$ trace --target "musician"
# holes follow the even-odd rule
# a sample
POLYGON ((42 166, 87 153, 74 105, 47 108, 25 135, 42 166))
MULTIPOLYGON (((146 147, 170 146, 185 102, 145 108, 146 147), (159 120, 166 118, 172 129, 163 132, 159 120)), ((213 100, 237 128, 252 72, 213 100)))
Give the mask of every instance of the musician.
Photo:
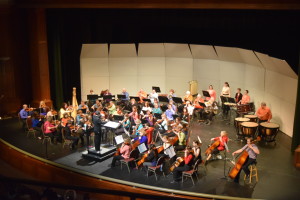
MULTIPOLYGON (((256 162, 257 155, 261 153, 260 152, 256 144, 251 144, 252 140, 252 138, 247 138, 247 144, 242 148, 232 153, 233 157, 236 154, 242 153, 244 150, 247 151, 248 155, 249 155, 246 161, 242 167, 242 168, 245 173, 247 177, 248 178, 250 174, 249 167, 248 169, 249 165, 250 165, 256 162)), ((239 172, 236 177, 235 176, 234 182, 238 183, 239 182, 240 174, 241 171, 239 171, 239 172)))
POLYGON ((204 109, 203 106, 200 105, 200 103, 204 103, 204 99, 201 98, 201 94, 198 94, 195 100, 194 101, 193 105, 194 107, 194 113, 197 117, 197 119, 199 119, 199 122, 202 118, 203 120, 203 113, 204 109))
POLYGON ((160 108, 158 103, 154 103, 154 108, 152 110, 153 114, 157 113, 158 114, 162 114, 162 112, 161 108, 160 108))
POLYGON ((82 111, 83 110, 77 110, 76 121, 76 125, 78 125, 80 121, 81 120, 82 120, 84 115, 82 111))
POLYGON ((73 150, 74 150, 76 145, 78 144, 79 138, 80 137, 72 136, 72 132, 70 128, 72 125, 72 121, 69 120, 67 123, 67 125, 63 128, 64 132, 64 138, 70 140, 72 140, 73 141, 71 146, 69 147, 73 150))
POLYGON ((90 93, 88 94, 93 95, 95 94, 93 90, 94 89, 90 89, 90 93))
POLYGON ((102 135, 101 129, 102 125, 100 119, 100 112, 98 111, 96 111, 93 116, 92 119, 94 125, 94 129, 95 137, 94 135, 95 150, 98 152, 100 152, 101 138, 101 133, 102 135))
POLYGON ((243 97, 243 95, 241 93, 241 88, 237 88, 237 93, 235 95, 235 101, 236 103, 240 103, 243 97))
POLYGON ((173 110, 173 108, 171 104, 168 104, 168 108, 165 112, 165 114, 168 120, 174 120, 173 115, 175 114, 175 110, 173 110))
POLYGON ((100 101, 98 100, 97 99, 95 103, 91 108, 95 111, 100 107, 102 107, 102 105, 100 101))
POLYGON ((198 160, 200 160, 201 163, 202 159, 201 152, 201 148, 202 142, 201 144, 198 140, 194 140, 193 142, 193 146, 192 149, 194 153, 194 163, 198 160))
POLYGON ((116 107, 113 101, 110 101, 108 106, 107 109, 110 116, 114 115, 116 111, 116 107))
POLYGON ((139 116, 138 111, 136 106, 134 106, 132 107, 132 111, 133 112, 129 113, 130 118, 131 116, 131 121, 133 121, 133 122, 139 119, 139 116))
POLYGON ((130 153, 132 149, 131 145, 130 144, 130 139, 128 138, 126 139, 125 139, 123 144, 121 145, 120 150, 120 155, 115 155, 112 160, 111 167, 115 167, 115 164, 117 160, 129 159, 128 158, 130 157, 130 153))
POLYGON ((52 142, 54 143, 54 138, 57 139, 59 138, 59 134, 58 134, 56 129, 57 127, 57 125, 54 125, 52 122, 52 117, 48 117, 46 121, 43 126, 44 131, 45 135, 50 137, 52 142))
POLYGON ((150 144, 150 145, 149 149, 147 153, 148 155, 145 162, 144 161, 143 165, 145 168, 156 166, 158 158, 158 153, 155 145, 154 144, 150 144))
POLYGON ((154 124, 154 118, 152 113, 150 113, 152 112, 148 110, 145 115, 143 115, 142 119, 146 119, 148 124, 151 126, 155 125, 154 124))
POLYGON ((154 104, 154 100, 155 98, 158 99, 158 94, 157 94, 155 89, 154 88, 150 94, 149 93, 149 98, 152 104, 154 104))
POLYGON ((184 107, 183 110, 183 112, 180 117, 181 117, 183 123, 184 123, 188 124, 190 120, 190 116, 188 112, 187 107, 184 107))
POLYGON ((122 91, 122 95, 125 95, 125 98, 120 99, 123 101, 129 101, 130 97, 129 99, 129 94, 126 89, 127 88, 123 88, 122 91))
POLYGON ((188 101, 192 102, 193 101, 193 97, 190 93, 190 91, 186 91, 186 94, 183 99, 184 104, 187 100, 188 101))
POLYGON ((134 138, 140 135, 140 130, 143 129, 143 123, 142 125, 141 120, 137 119, 136 121, 135 119, 135 127, 131 136, 131 138, 134 138))
POLYGON ((153 137, 154 127, 150 126, 150 124, 149 123, 145 123, 144 128, 144 129, 146 133, 146 135, 148 139, 148 144, 149 144, 153 141, 153 137))
POLYGON ((214 155, 218 154, 221 151, 225 150, 225 144, 229 143, 228 142, 228 138, 229 139, 227 135, 228 135, 226 131, 221 131, 219 137, 211 138, 211 141, 215 141, 214 142, 218 141, 220 142, 219 146, 218 146, 212 150, 212 152, 207 156, 205 164, 207 164, 210 159, 213 153, 214 155))
POLYGON ((194 107, 191 103, 191 101, 186 101, 186 103, 185 107, 186 107, 190 117, 194 116, 193 115, 194 107))
POLYGON ((173 121, 175 122, 171 124, 171 127, 174 129, 178 128, 176 127, 183 128, 182 121, 180 117, 176 117, 175 121, 173 121))
POLYGON ((175 146, 175 150, 178 151, 184 150, 186 147, 186 143, 185 134, 183 133, 181 128, 179 127, 177 127, 173 132, 177 135, 178 139, 178 145, 175 146))
POLYGON ((143 111, 147 112, 148 111, 152 112, 152 108, 151 108, 149 103, 147 100, 145 103, 144 101, 144 106, 143 106, 141 111, 140 114, 143 115, 144 115, 144 112, 143 111))
POLYGON ((265 102, 263 102, 262 101, 261 106, 256 112, 257 117, 258 115, 259 123, 266 122, 270 122, 270 121, 272 118, 272 113, 269 107, 267 107, 265 102))
POLYGON ((52 107, 47 113, 46 117, 55 117, 53 116, 57 115, 57 113, 52 107))
POLYGON ((142 88, 138 91, 137 95, 140 99, 140 102, 143 103, 143 99, 146 99, 147 98, 147 94, 142 88))
POLYGON ((81 101, 81 103, 78 107, 78 110, 86 110, 87 112, 87 108, 88 108, 85 102, 86 101, 81 101))
POLYGON ((121 122, 120 123, 122 124, 123 128, 125 128, 128 132, 131 126, 130 119, 129 118, 129 114, 126 113, 124 116, 124 120, 121 122))
POLYGON ((206 97, 206 100, 211 100, 212 98, 212 101, 216 101, 216 91, 214 90, 212 85, 209 85, 209 89, 207 91, 209 92, 210 96, 211 97, 206 97))
POLYGON ((129 105, 128 103, 129 109, 130 110, 132 111, 132 109, 134 106, 138 107, 138 104, 134 98, 133 97, 130 101, 129 105))
POLYGON ((146 132, 144 128, 143 127, 140 131, 139 129, 139 136, 134 138, 132 141, 137 141, 138 139, 140 144, 144 143, 147 149, 148 145, 148 139, 146 135, 146 132))
POLYGON ((72 118, 72 117, 69 116, 68 113, 65 113, 61 119, 61 126, 64 127, 68 124, 67 123, 69 120, 74 121, 72 118))
POLYGON ((213 118, 213 116, 215 116, 218 109, 217 102, 213 102, 213 104, 211 101, 212 99, 204 104, 206 104, 205 112, 203 114, 205 115, 203 115, 205 120, 205 124, 207 125, 211 125, 213 118))
POLYGON ((165 113, 164 112, 161 116, 162 119, 156 121, 155 126, 156 124, 156 129, 161 133, 163 133, 167 131, 168 129, 168 120, 165 113))
POLYGON ((41 127, 43 123, 41 119, 39 117, 38 113, 34 112, 32 115, 31 119, 32 121, 32 128, 37 132, 38 138, 38 139, 42 139, 42 131, 41 127))
POLYGON ((175 183, 180 181, 181 177, 183 171, 188 171, 192 169, 193 160, 194 156, 192 150, 190 146, 189 146, 185 149, 184 162, 184 166, 180 166, 175 168, 173 172, 173 181, 170 183, 175 183))
MULTIPOLYGON (((231 95, 230 87, 228 82, 225 82, 221 92, 221 96, 228 97, 232 96, 231 95)), ((230 107, 228 105, 224 105, 224 102, 221 103, 223 103, 222 105, 224 118, 227 118, 229 110, 230 110, 230 107)))
POLYGON ((26 121, 28 117, 30 117, 30 114, 29 116, 27 110, 28 108, 27 104, 24 104, 23 107, 19 113, 20 118, 22 122, 22 129, 24 129, 25 131, 26 125, 26 121))
POLYGON ((239 103, 243 105, 246 104, 248 104, 250 101, 250 96, 248 95, 249 91, 247 90, 245 90, 244 94, 240 102, 239 103))
POLYGON ((177 111, 177 107, 174 103, 173 99, 171 99, 170 98, 169 103, 172 107, 172 108, 176 113, 177 111))
POLYGON ((174 89, 170 89, 169 93, 168 98, 171 99, 174 97, 177 97, 175 93, 174 89))
POLYGON ((71 111, 67 103, 63 102, 65 103, 62 103, 62 105, 59 111, 59 113, 60 115, 59 114, 60 119, 63 118, 65 113, 70 114, 71 111))
POLYGON ((45 102, 44 101, 40 101, 39 107, 40 111, 40 115, 44 115, 44 117, 47 113, 47 112, 49 109, 45 102))

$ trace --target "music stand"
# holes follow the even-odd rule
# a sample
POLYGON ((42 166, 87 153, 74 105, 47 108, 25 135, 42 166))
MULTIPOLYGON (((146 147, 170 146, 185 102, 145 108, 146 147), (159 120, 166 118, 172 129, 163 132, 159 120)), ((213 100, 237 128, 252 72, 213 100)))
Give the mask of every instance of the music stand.
POLYGON ((135 99, 136 102, 140 101, 140 98, 136 96, 130 96, 130 99, 135 99))
POLYGON ((113 115, 113 119, 117 121, 122 121, 124 118, 124 116, 122 115, 113 115))
POLYGON ((176 103, 182 104, 183 103, 182 98, 178 97, 172 97, 172 100, 176 103))
MULTIPOLYGON (((120 127, 121 125, 120 123, 111 121, 109 121, 103 125, 104 127, 109 128, 108 134, 109 133, 110 133, 109 135, 111 136, 113 132, 112 129, 114 129, 114 130, 120 127)), ((113 138, 115 137, 109 137, 112 139, 109 141, 109 145, 113 145, 113 138)))
POLYGON ((227 101, 227 97, 221 96, 220 97, 222 103, 228 102, 227 101))
POLYGON ((204 107, 202 108, 207 107, 205 103, 199 102, 200 106, 204 107))
POLYGON ((146 145, 144 144, 146 143, 143 143, 139 145, 138 146, 139 153, 142 153, 146 151, 147 149, 146 145))
POLYGON ((198 93, 192 95, 193 97, 197 97, 198 93))
POLYGON ((103 100, 107 100, 105 101, 109 100, 113 100, 113 97, 115 97, 115 95, 104 95, 103 98, 103 100))
MULTIPOLYGON (((165 96, 158 96, 159 102, 167 102, 168 104, 169 100, 169 99, 165 96)), ((174 97, 173 96, 173 98, 174 98, 174 97)))
POLYGON ((160 87, 154 86, 152 86, 152 90, 154 90, 158 93, 160 93, 161 92, 160 87))
POLYGON ((146 101, 150 103, 152 101, 150 99, 146 98, 142 100, 145 102, 146 102, 146 101))
POLYGON ((154 113, 155 118, 160 119, 162 119, 161 116, 162 115, 158 113, 154 113))
POLYGON ((117 98, 122 100, 125 99, 126 99, 126 95, 121 94, 117 94, 117 98))
POLYGON ((88 109, 79 109, 83 112, 82 113, 86 114, 87 110, 88 109))
POLYGON ((92 100, 90 101, 97 100, 98 99, 98 95, 90 94, 88 95, 87 96, 87 100, 92 100))
POLYGON ((203 96, 207 97, 211 97, 208 91, 204 90, 202 90, 203 96))
POLYGON ((227 99, 229 103, 236 103, 234 98, 228 97, 228 99, 227 99))

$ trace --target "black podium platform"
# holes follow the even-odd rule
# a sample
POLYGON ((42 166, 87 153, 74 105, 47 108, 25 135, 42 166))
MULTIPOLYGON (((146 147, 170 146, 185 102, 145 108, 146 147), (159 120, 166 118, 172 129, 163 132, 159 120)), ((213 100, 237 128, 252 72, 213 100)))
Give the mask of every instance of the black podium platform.
POLYGON ((100 152, 95 151, 95 149, 94 147, 87 150, 83 152, 82 153, 82 157, 86 159, 94 160, 100 162, 101 162, 111 157, 115 154, 116 150, 116 147, 114 146, 101 146, 100 151, 100 152))

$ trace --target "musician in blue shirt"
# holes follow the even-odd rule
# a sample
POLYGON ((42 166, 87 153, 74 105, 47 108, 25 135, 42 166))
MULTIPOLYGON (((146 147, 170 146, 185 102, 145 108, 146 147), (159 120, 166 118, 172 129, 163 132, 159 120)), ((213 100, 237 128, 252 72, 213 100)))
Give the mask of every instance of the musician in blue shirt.
POLYGON ((169 103, 168 108, 165 112, 166 116, 168 120, 174 120, 173 116, 175 113, 175 111, 173 109, 171 103, 170 105, 169 103))
POLYGON ((28 114, 27 110, 28 108, 27 104, 25 104, 24 103, 23 108, 19 113, 20 118, 22 122, 22 129, 26 130, 25 129, 26 127, 26 121, 28 117, 30 117, 28 114))
POLYGON ((124 87, 122 90, 122 94, 125 95, 125 98, 122 98, 123 101, 129 101, 130 100, 129 95, 129 94, 124 87))

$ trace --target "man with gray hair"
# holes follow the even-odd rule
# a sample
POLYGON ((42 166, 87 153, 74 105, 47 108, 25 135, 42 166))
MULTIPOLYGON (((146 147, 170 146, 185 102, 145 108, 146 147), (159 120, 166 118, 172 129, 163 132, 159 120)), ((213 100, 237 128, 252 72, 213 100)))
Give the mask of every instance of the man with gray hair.
POLYGON ((261 107, 257 109, 259 110, 256 111, 256 114, 259 120, 259 123, 266 122, 270 122, 270 121, 272 118, 272 113, 269 107, 267 107, 265 102, 261 102, 261 107))

